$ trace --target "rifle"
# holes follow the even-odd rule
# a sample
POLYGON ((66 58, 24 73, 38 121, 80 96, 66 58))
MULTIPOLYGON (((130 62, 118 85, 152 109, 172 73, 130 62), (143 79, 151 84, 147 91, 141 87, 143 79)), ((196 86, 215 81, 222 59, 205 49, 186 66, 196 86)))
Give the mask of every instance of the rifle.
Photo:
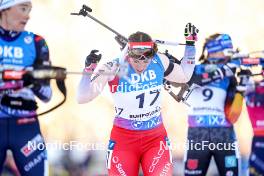
MULTIPOLYGON (((225 76, 234 76, 236 75, 235 71, 237 70, 232 68, 231 69, 233 74, 227 75, 222 73, 220 77, 219 74, 214 73, 206 73, 200 77, 199 75, 195 75, 194 73, 191 79, 188 83, 175 83, 167 81, 168 80, 164 81, 164 87, 169 93, 177 102, 181 102, 181 101, 189 106, 190 105, 186 102, 189 97, 193 91, 193 90, 202 86, 208 84, 225 76), (178 94, 177 95, 172 91, 171 86, 177 87, 181 88, 178 94), (203 77, 204 78, 204 82, 200 79, 203 77)), ((263 53, 264 53, 264 51, 256 51, 248 54, 246 54, 234 53, 233 55, 226 64, 229 65, 227 64, 234 66, 234 68, 240 68, 242 71, 243 67, 248 67, 261 66, 262 68, 262 72, 252 74, 248 76, 263 76, 264 78, 264 58, 262 57, 255 57, 251 56, 252 54, 263 53)))

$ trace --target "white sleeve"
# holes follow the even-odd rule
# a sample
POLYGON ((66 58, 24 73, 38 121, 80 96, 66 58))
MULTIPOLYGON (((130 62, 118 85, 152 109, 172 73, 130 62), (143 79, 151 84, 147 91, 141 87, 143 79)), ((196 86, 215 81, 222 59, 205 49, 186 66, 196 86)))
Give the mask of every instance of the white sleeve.
POLYGON ((255 87, 256 89, 255 82, 252 77, 249 77, 249 79, 247 83, 246 88, 245 95, 249 94, 250 93, 255 92, 255 87))
POLYGON ((128 45, 126 45, 117 58, 100 66, 100 63, 96 68, 92 76, 87 75, 83 75, 79 83, 79 85, 77 91, 77 102, 81 104, 86 103, 92 100, 100 94, 103 90, 105 86, 109 81, 113 80, 118 73, 122 64, 124 64, 125 57, 128 49, 128 45))
MULTIPOLYGON (((186 46, 185 49, 185 51, 183 59, 181 60, 181 64, 174 63, 174 66, 170 74, 165 77, 168 80, 174 82, 181 83, 185 83, 189 81, 190 80, 194 70, 195 64, 195 56, 196 50, 194 46, 186 46)), ((158 54, 160 58, 165 70, 168 68, 170 62, 168 57, 164 54, 160 54, 160 53, 158 54)))
POLYGON ((80 105, 81 104, 89 102, 99 95, 103 90, 106 84, 115 77, 118 68, 118 64, 117 66, 116 62, 112 61, 97 67, 92 75, 92 76, 84 73, 79 83, 77 91, 77 101, 80 105))

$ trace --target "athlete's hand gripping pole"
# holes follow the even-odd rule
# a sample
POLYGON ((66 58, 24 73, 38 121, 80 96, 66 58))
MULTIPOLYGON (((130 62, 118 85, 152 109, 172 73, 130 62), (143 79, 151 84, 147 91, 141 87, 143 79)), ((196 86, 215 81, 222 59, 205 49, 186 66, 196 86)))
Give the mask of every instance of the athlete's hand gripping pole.
MULTIPOLYGON (((198 87, 196 86, 192 86, 192 84, 182 83, 181 84, 177 83, 173 83, 166 80, 164 82, 164 87, 175 100, 179 102, 181 101, 186 102, 187 99, 190 93, 195 88, 193 87, 198 87), (173 92, 171 89, 171 85, 175 87, 180 87, 180 90, 178 94, 177 95, 173 93, 173 92), (188 92, 186 93, 188 94, 184 95, 186 91, 188 92)), ((186 40, 186 44, 189 45, 194 45, 197 40, 197 35, 199 31, 193 24, 189 23, 185 26, 184 33, 184 35, 186 40)), ((167 52, 164 54, 173 62, 177 62, 177 60, 167 52)))

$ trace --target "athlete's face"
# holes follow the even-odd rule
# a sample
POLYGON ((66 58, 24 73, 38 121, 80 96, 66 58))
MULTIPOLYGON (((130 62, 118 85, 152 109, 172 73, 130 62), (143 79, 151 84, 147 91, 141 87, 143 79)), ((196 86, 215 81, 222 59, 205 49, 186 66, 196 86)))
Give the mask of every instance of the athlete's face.
POLYGON ((151 59, 140 60, 135 58, 129 57, 128 60, 131 65, 136 72, 136 73, 141 74, 147 67, 151 61, 151 59))
POLYGON ((221 58, 225 57, 224 52, 220 51, 220 52, 211 53, 207 56, 209 57, 214 58, 221 58))
POLYGON ((153 48, 134 48, 129 50, 127 55, 129 63, 130 63, 133 68, 136 72, 136 73, 140 74, 145 71, 145 70, 151 61, 152 57, 153 59, 154 53, 153 48))
POLYGON ((226 62, 228 58, 224 53, 225 52, 219 51, 221 52, 217 52, 208 54, 208 62, 212 64, 221 64, 226 62))
POLYGON ((31 11, 32 7, 32 6, 31 2, 25 2, 11 7, 1 12, 2 13, 1 26, 5 28, 6 30, 10 30, 20 32, 24 30, 27 23, 30 17, 29 15, 31 11))

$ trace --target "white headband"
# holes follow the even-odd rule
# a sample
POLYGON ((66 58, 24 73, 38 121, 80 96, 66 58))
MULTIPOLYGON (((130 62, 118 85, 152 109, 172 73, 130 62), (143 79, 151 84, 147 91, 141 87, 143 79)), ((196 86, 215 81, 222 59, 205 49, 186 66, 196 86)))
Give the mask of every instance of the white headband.
POLYGON ((31 0, 0 0, 0 11, 11 7, 18 4, 27 2, 31 2, 31 0))

